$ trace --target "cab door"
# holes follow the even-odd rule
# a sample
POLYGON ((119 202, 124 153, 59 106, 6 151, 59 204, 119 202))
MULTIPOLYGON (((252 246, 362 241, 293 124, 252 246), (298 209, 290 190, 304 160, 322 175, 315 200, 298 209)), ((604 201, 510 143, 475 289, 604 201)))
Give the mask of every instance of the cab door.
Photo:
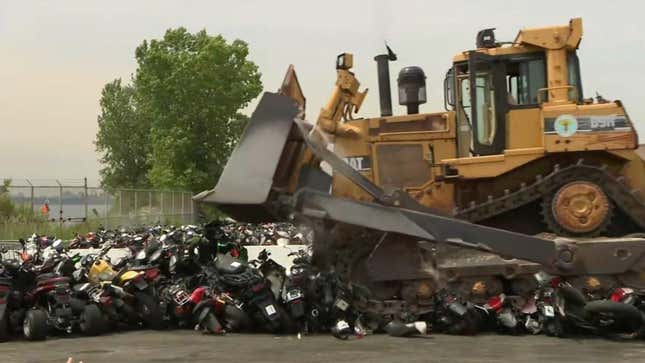
POLYGON ((468 60, 470 108, 470 123, 473 131, 472 146, 472 153, 477 156, 502 154, 506 147, 505 117, 507 110, 507 96, 504 64, 494 57, 474 51, 470 51, 468 60))

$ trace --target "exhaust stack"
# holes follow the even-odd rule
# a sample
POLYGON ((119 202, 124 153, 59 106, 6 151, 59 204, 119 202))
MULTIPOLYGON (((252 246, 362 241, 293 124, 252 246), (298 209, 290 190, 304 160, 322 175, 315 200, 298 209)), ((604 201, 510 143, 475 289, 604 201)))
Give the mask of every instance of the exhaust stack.
POLYGON ((377 63, 378 82, 381 114, 382 117, 392 116, 392 102, 390 81, 389 62, 398 60, 396 54, 386 44, 387 54, 383 54, 377 55, 374 59, 377 63))

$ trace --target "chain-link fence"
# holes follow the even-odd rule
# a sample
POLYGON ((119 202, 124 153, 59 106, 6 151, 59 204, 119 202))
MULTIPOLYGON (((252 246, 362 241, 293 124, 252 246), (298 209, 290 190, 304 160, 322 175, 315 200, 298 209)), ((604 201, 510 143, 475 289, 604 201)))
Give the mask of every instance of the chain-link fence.
POLYGON ((45 226, 61 229, 72 228, 76 225, 87 224, 109 228, 157 223, 180 224, 192 223, 195 218, 194 206, 191 192, 178 190, 134 189, 118 189, 111 192, 95 186, 89 186, 86 179, 51 180, 13 179, 7 189, 10 202, 9 211, 0 211, 0 227, 0 238, 5 238, 9 235, 16 235, 15 230, 40 230, 45 226))

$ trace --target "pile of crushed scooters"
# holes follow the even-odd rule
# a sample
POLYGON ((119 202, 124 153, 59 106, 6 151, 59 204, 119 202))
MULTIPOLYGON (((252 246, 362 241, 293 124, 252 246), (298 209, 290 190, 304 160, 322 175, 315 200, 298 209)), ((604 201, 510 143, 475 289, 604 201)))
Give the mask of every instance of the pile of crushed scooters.
MULTIPOLYGON (((369 298, 361 287, 341 280, 333 271, 319 271, 312 265, 310 253, 305 248, 290 253, 293 263, 289 271, 272 259, 265 248, 255 260, 249 260, 242 235, 251 236, 244 231, 258 229, 250 226, 216 222, 201 226, 159 226, 129 230, 101 231, 77 237, 68 244, 54 238, 35 235, 21 242, 21 249, 3 252, 0 264, 0 340, 6 340, 21 335, 30 340, 41 340, 52 334, 74 334, 95 335, 116 330, 142 328, 155 329, 185 328, 213 334, 232 332, 262 332, 303 335, 313 333, 330 332, 339 339, 359 338, 372 333, 385 332, 394 336, 426 334, 430 331, 472 335, 480 331, 494 331, 511 334, 545 334, 558 336, 581 331, 621 337, 641 337, 645 331, 643 298, 632 289, 616 288, 609 296, 592 298, 559 278, 542 273, 534 274, 537 288, 521 297, 500 294, 478 304, 466 301, 453 292, 444 289, 435 294, 433 311, 408 316, 384 317, 362 312, 354 304, 369 298), (122 258, 112 260, 107 253, 116 247, 128 252, 122 258), (70 249, 88 247, 96 247, 82 255, 70 249)), ((299 232, 290 228, 290 233, 288 239, 299 232)))

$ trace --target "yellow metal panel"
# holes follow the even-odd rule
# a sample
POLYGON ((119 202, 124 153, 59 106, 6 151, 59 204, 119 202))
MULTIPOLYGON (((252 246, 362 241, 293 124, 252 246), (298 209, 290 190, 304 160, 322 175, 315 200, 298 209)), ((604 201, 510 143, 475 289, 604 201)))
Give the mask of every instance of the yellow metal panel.
POLYGON ((642 189, 645 184, 645 145, 640 145, 638 149, 634 150, 628 150, 612 151, 611 153, 619 156, 629 161, 624 164, 619 174, 624 178, 625 185, 630 189, 635 190, 641 198, 645 197, 645 191, 642 189))
POLYGON ((534 160, 536 160, 544 156, 544 148, 534 148, 507 153, 500 155, 485 156, 442 160, 443 163, 448 164, 457 168, 460 176, 466 179, 472 179, 496 177, 534 160))
POLYGON ((588 132, 584 133, 580 132, 568 137, 561 137, 558 135, 545 135, 545 148, 547 152, 583 151, 592 150, 606 150, 627 149, 636 148, 635 134, 632 132, 588 132))
POLYGON ((577 105, 573 104, 561 105, 543 105, 543 115, 545 118, 552 117, 556 117, 562 114, 570 114, 576 116, 597 115, 601 115, 624 114, 624 109, 617 104, 612 102, 601 104, 577 105))
POLYGON ((543 121, 541 115, 541 110, 538 108, 533 108, 529 109, 520 109, 510 110, 507 115, 506 126, 506 131, 507 149, 513 149, 539 147, 543 146, 543 121))

